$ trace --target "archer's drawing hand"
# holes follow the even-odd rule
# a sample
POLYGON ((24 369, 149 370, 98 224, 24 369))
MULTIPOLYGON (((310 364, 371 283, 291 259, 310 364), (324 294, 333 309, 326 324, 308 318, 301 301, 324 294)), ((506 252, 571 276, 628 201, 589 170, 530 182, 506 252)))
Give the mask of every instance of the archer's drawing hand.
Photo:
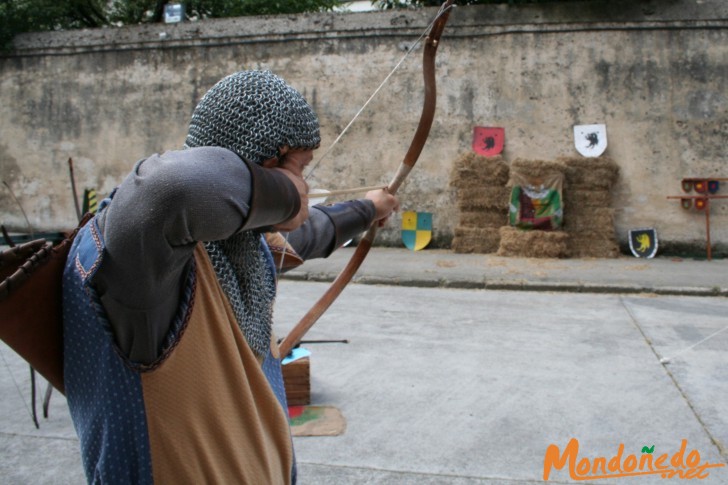
POLYGON ((378 224, 379 227, 383 227, 387 220, 394 212, 398 211, 400 206, 398 198, 387 191, 387 189, 379 189, 368 192, 365 197, 373 202, 376 210, 375 220, 378 224))

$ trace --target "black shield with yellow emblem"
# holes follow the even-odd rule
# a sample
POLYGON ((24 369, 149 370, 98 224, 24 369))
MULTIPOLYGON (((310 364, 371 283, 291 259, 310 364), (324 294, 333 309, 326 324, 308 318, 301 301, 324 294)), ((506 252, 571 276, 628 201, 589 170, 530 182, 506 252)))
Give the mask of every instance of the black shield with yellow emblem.
POLYGON ((658 243, 656 231, 654 228, 644 228, 642 229, 630 230, 629 237, 630 248, 635 257, 646 258, 651 258, 655 256, 658 247, 658 243))

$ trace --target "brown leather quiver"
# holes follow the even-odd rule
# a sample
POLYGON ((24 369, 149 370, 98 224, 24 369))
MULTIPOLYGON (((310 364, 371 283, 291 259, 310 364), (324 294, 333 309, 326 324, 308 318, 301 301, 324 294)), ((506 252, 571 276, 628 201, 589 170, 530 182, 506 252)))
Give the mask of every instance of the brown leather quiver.
POLYGON ((9 249, 0 253, 0 338, 24 359, 54 387, 64 394, 63 367, 62 302, 62 278, 66 260, 74 238, 80 228, 91 218, 87 215, 76 230, 59 244, 55 246, 43 239, 32 241, 9 249))

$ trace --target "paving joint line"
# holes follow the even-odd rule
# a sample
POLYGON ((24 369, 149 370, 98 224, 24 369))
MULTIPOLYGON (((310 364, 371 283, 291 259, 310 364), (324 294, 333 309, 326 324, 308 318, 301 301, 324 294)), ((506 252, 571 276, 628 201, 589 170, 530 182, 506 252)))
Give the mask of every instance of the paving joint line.
POLYGON ((619 300, 629 317, 632 323, 640 333, 660 365, 671 380, 679 393, 692 412, 702 429, 716 448, 719 454, 723 459, 726 464, 728 464, 728 450, 714 436, 707 427, 694 406, 692 402, 682 388, 673 374, 668 367, 669 363, 660 362, 661 358, 659 354, 652 343, 652 341, 643 330, 638 321, 625 302, 620 296, 619 300))

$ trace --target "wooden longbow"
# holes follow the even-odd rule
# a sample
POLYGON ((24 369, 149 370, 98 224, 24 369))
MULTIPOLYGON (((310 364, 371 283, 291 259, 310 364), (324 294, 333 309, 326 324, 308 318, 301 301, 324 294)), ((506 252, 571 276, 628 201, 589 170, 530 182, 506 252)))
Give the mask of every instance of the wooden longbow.
MULTIPOLYGON (((415 165, 421 153, 429 134, 434 117, 436 106, 436 92, 435 59, 438 46, 452 7, 453 0, 449 0, 443 4, 424 41, 423 66, 424 88, 424 97, 423 106, 418 126, 409 148, 395 175, 387 187, 388 192, 394 195, 415 165)), ((282 341, 279 346, 280 357, 285 357, 301 340, 306 333, 335 301, 360 267, 369 252, 377 232, 377 223, 374 222, 360 241, 354 253, 344 269, 339 274, 329 288, 282 341)))

